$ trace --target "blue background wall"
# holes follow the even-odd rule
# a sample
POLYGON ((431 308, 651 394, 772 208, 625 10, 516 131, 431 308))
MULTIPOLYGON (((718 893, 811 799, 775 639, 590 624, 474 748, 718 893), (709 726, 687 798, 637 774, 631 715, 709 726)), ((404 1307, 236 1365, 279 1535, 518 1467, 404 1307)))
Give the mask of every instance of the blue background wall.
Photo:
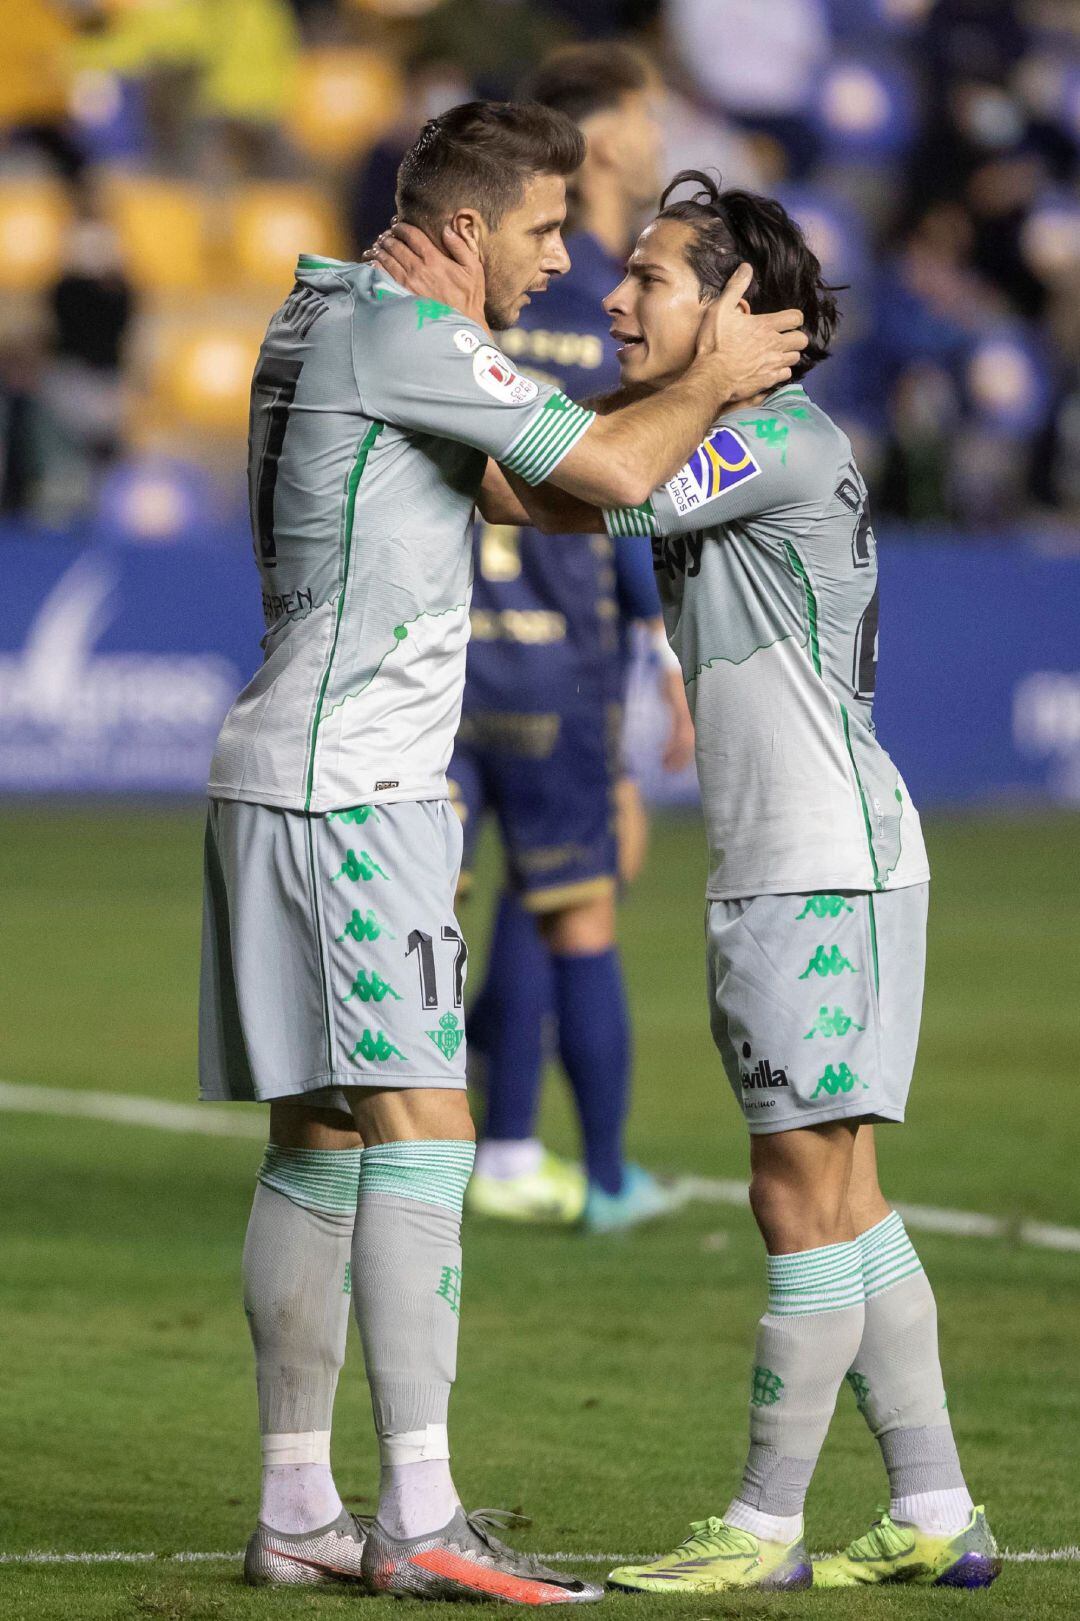
MULTIPOLYGON (((8 529, 0 534, 5 609, 0 617, 0 792, 202 791, 216 730, 231 698, 257 666, 262 629, 255 572, 243 533, 218 534, 213 545, 92 545, 8 529)), ((900 765, 916 803, 924 805, 984 802, 1019 797, 1080 803, 1080 558, 1042 557, 1023 547, 884 538, 880 551, 883 602, 877 718, 880 737, 900 765)), ((632 746, 651 798, 685 798, 690 781, 665 779, 653 762, 655 736, 663 726, 646 679, 635 684, 639 705, 631 726, 632 746)))

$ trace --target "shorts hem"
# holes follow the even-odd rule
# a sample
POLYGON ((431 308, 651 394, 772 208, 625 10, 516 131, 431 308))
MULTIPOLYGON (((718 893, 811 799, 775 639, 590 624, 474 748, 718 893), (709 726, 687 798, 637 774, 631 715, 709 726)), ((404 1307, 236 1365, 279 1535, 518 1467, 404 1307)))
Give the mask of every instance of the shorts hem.
POLYGON ((301 1098, 311 1093, 333 1088, 344 1090, 375 1087, 390 1090, 426 1088, 464 1091, 468 1088, 465 1076, 414 1076, 402 1077, 373 1073, 369 1076, 352 1072, 331 1071, 321 1076, 314 1077, 293 1088, 273 1092, 256 1090, 254 1095, 238 1096, 227 1093, 210 1093, 200 1089, 199 1101, 207 1103, 269 1103, 291 1098, 301 1098))
POLYGON ((884 881, 880 886, 862 879, 854 883, 850 874, 842 879, 822 879, 815 883, 808 883, 805 878, 773 881, 764 883, 727 885, 722 890, 706 886, 706 902, 746 900, 765 895, 802 895, 832 893, 863 894, 875 895, 912 887, 931 882, 929 868, 906 876, 899 882, 884 881))
POLYGON ((817 1113, 811 1118, 784 1119, 747 1123, 748 1130, 751 1135, 768 1135, 845 1120, 859 1120, 866 1124, 883 1123, 904 1124, 905 1114, 904 1109, 892 1109, 886 1108, 871 1110, 855 1105, 844 1108, 835 1108, 817 1113))

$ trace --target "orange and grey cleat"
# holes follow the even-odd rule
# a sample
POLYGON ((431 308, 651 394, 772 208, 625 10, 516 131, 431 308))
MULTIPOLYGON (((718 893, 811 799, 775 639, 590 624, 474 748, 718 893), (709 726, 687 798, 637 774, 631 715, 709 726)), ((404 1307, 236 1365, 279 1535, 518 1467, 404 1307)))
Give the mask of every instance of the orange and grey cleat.
POLYGON ((494 1537, 493 1528, 519 1517, 481 1510, 469 1516, 460 1507, 446 1527, 421 1537, 401 1540, 389 1536, 376 1521, 370 1528, 363 1555, 363 1573, 368 1590, 438 1600, 472 1599, 537 1606, 597 1601, 605 1595, 602 1588, 549 1569, 532 1556, 510 1548, 494 1537))
POLYGON ((361 1559, 371 1521, 351 1514, 345 1509, 332 1524, 310 1533, 285 1533, 275 1531, 260 1523, 250 1539, 245 1553, 244 1580, 252 1586, 357 1584, 362 1582, 361 1559))

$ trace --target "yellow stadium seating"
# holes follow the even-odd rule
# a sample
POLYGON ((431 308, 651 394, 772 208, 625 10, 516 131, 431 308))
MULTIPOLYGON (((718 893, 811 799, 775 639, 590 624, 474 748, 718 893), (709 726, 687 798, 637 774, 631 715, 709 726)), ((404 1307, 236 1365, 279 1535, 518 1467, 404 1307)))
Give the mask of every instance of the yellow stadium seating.
POLYGON ((127 272, 138 287, 148 291, 189 292, 205 285, 208 269, 206 245, 206 202, 199 188, 187 183, 132 174, 111 174, 103 181, 102 200, 106 215, 116 227, 127 272))
POLYGON ((70 206, 62 189, 58 184, 40 179, 4 179, 0 184, 0 289, 11 292, 37 290, 48 284, 56 275, 60 267, 64 238, 71 216, 70 206))
POLYGON ((146 405, 150 420, 163 420, 191 432, 241 438, 246 430, 251 378, 265 323, 222 315, 191 319, 163 319, 156 321, 145 345, 146 405))
POLYGON ((294 80, 292 102, 286 123, 287 131, 296 145, 309 157, 328 163, 341 163, 370 146, 392 124, 402 105, 402 82, 397 68, 385 57, 375 52, 353 47, 319 47, 302 53, 294 80))
POLYGON ((324 194, 309 186, 273 182, 254 182, 238 189, 230 206, 232 263, 235 274, 241 281, 280 290, 282 298, 290 285, 299 252, 338 257, 343 253, 343 233, 334 209, 324 194))

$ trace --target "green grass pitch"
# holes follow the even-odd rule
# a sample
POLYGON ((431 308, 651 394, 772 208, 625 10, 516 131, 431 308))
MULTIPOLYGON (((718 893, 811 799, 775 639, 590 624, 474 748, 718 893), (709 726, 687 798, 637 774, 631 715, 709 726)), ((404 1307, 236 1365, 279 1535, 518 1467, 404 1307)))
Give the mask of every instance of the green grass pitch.
MULTIPOLYGON (((166 1554, 239 1550, 253 1525, 258 1457, 249 1345, 238 1296, 240 1250, 259 1145, 86 1120, 0 1113, 0 1554, 134 1550, 166 1554)), ((670 1222, 610 1241, 473 1224, 467 1227, 460 1375, 452 1409, 457 1481, 467 1502, 524 1508, 535 1522, 522 1539, 537 1550, 630 1555, 670 1548, 691 1519, 724 1509, 745 1447, 747 1361, 764 1294, 760 1247, 746 1210, 695 1203, 670 1222)), ((927 1012, 909 1125, 880 1133, 886 1189, 903 1200, 1080 1226, 1076 883, 1077 818, 931 820, 927 832, 934 872, 927 1012)), ((4 895, 6 1016, 0 1027, 0 1081, 193 1098, 201 814, 196 810, 46 809, 8 810, 0 820, 0 889, 4 895)), ((969 1479, 1008 1548, 1048 1550, 1080 1542, 1080 1257, 1009 1241, 915 1234, 937 1289, 951 1407, 969 1479)), ((701 959, 704 846, 695 820, 666 820, 656 827, 647 872, 624 906, 622 932, 637 1040, 632 1152, 657 1170, 742 1176, 745 1134, 708 1040, 701 959)), ((0 1565, 0 1617, 101 1618, 333 1617, 380 1602, 347 1593, 256 1593, 242 1587, 237 1563, 160 1560, 148 1564, 0 1565)), ((1011 1563, 990 1595, 926 1591, 606 1601, 617 1614, 801 1617, 1080 1616, 1080 1563, 1011 1563)), ((807 1504, 810 1545, 831 1548, 866 1526, 886 1487, 875 1449, 845 1391, 807 1504)), ((370 1506, 378 1473, 355 1335, 338 1400, 334 1453, 339 1486, 358 1510, 370 1506)), ((497 859, 488 847, 476 897, 462 910, 477 979, 497 859)), ((560 1086, 551 1085, 545 1113, 547 1140, 569 1151, 575 1138, 560 1086)))

